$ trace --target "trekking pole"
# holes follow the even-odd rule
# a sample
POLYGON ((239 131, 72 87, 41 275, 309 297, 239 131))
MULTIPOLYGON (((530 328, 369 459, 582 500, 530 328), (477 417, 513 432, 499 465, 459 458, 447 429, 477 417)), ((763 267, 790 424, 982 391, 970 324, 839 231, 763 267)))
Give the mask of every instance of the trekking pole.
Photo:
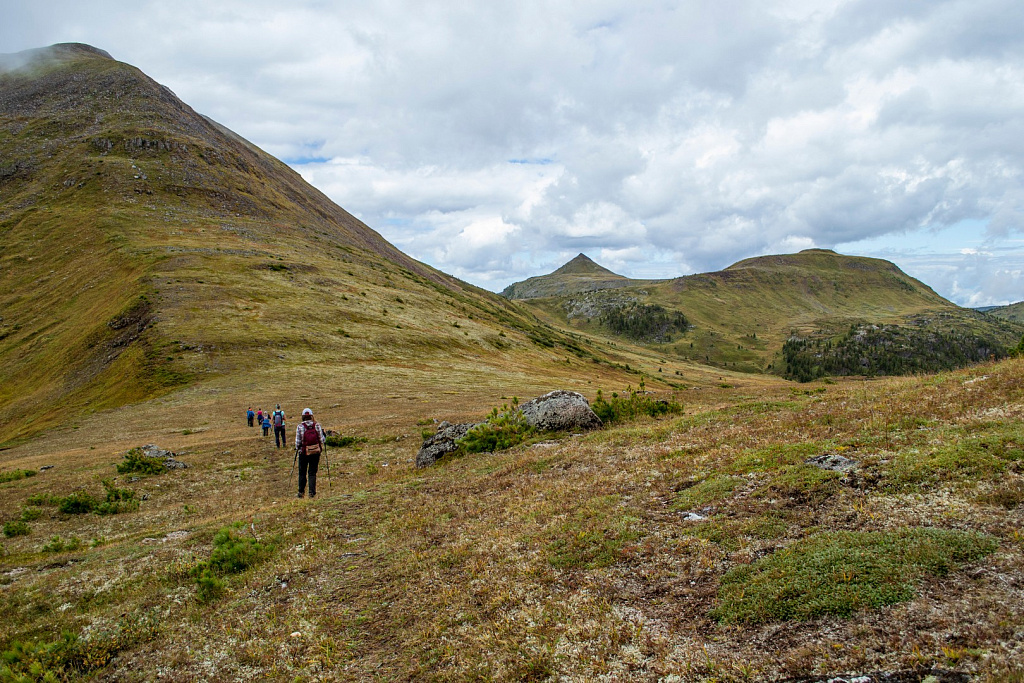
POLYGON ((299 449, 297 448, 296 447, 293 459, 293 463, 289 473, 289 482, 290 480, 291 474, 295 467, 297 461, 297 457, 299 453, 299 449))
POLYGON ((328 448, 325 441, 324 448, 324 453, 325 461, 328 477, 329 484, 329 488, 332 492, 333 489, 329 463, 329 458, 327 454, 328 448))

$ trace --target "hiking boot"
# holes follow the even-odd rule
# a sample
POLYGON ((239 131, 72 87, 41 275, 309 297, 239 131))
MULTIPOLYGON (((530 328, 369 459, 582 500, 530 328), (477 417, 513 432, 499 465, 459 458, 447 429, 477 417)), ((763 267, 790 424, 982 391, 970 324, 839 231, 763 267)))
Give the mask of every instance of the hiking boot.
POLYGON ((311 499, 316 497, 316 493, 310 493, 309 498, 311 498, 311 499))
POLYGON ((301 498, 300 499, 304 497, 304 493, 302 492, 298 492, 297 494, 297 498, 301 498))

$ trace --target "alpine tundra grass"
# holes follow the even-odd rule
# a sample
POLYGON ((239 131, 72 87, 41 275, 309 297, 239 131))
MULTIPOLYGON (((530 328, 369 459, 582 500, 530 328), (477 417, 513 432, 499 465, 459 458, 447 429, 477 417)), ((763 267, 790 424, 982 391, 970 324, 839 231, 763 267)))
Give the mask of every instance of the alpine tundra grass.
MULTIPOLYGON (((330 376, 317 396, 292 386, 293 404, 341 405, 319 411, 324 425, 354 439, 329 450, 331 480, 323 467, 317 500, 295 500, 290 454, 245 426, 242 405, 212 384, 106 414, 2 454, 4 470, 49 470, 4 484, 0 520, 17 524, 25 510, 40 510, 28 533, 4 537, 0 573, 5 618, 0 628, 6 678, 47 670, 58 676, 153 680, 357 679, 628 680, 740 680, 942 668, 1003 681, 1022 675, 1024 543, 1019 504, 1023 470, 1024 358, 941 375, 795 386, 780 381, 687 391, 682 414, 642 416, 593 432, 453 458, 419 471, 413 464, 423 415, 480 420, 484 409, 512 391, 506 387, 431 396, 428 383, 408 388, 413 400, 331 392, 330 376), (173 450, 191 467, 155 476, 116 472, 130 448, 150 441, 173 450), (113 515, 62 513, 60 501, 102 490, 132 489, 140 507, 113 515), (806 461, 822 454, 840 455, 856 464, 845 472, 820 469, 806 461)), ((516 396, 541 394, 538 387, 518 386, 516 396)))

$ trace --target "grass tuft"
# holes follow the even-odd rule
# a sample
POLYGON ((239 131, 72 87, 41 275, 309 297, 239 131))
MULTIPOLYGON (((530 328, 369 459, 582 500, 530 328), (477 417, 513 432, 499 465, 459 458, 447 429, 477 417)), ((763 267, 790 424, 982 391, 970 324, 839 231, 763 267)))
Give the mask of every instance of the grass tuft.
POLYGON ((994 538, 981 534, 935 529, 906 529, 898 532, 832 532, 813 536, 752 564, 733 568, 723 576, 718 595, 721 604, 712 611, 712 616, 722 622, 762 623, 776 621, 813 619, 822 616, 848 617, 858 610, 895 604, 914 598, 916 582, 925 575, 942 576, 964 563, 976 560, 994 551, 998 544, 994 538))

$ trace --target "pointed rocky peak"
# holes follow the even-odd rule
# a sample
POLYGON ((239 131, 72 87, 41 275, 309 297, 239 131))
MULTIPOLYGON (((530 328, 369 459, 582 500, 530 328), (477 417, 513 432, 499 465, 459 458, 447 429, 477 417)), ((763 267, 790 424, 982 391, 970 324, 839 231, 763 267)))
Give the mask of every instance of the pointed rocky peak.
POLYGON ((616 277, 623 277, 598 264, 584 254, 582 252, 552 273, 554 275, 598 275, 616 277))

